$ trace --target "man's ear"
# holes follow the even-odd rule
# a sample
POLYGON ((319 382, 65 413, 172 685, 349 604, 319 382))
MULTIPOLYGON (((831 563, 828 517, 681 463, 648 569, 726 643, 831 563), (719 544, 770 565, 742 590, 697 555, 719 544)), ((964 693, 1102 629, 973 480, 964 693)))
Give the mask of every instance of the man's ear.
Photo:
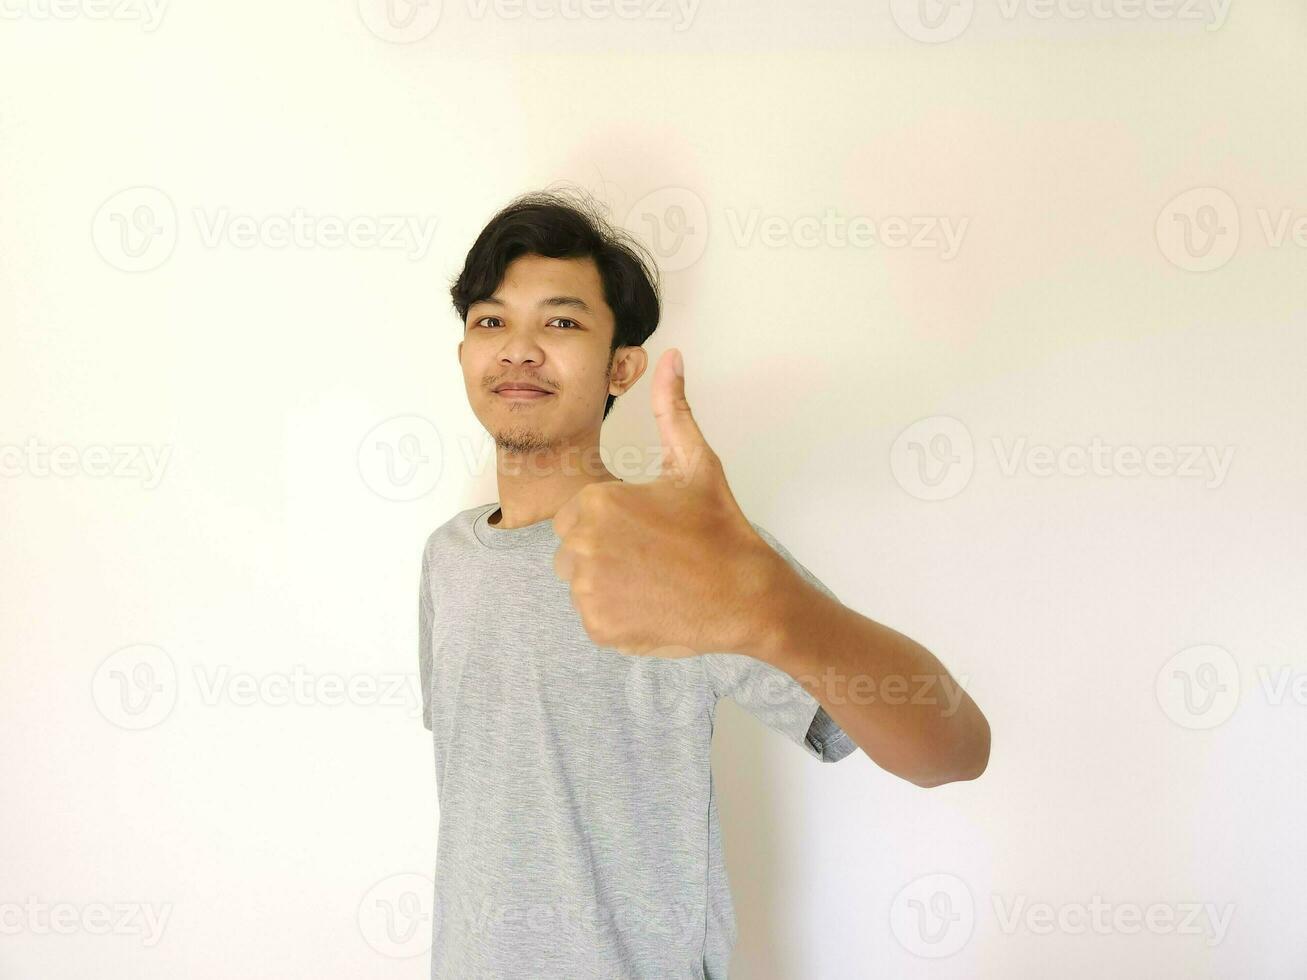
POLYGON ((647 368, 648 356, 643 347, 635 346, 620 346, 614 353, 615 362, 621 362, 621 371, 626 380, 622 393, 630 390, 637 382, 647 368))
POLYGON ((458 345, 457 351, 458 361, 461 367, 461 357, 463 346, 463 341, 460 341, 458 345))

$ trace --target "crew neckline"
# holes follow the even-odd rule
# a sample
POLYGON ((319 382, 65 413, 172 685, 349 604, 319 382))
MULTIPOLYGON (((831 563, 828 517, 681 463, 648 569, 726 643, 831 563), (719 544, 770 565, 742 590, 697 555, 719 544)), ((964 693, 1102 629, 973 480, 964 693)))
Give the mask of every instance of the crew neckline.
MULTIPOLYGON (((495 501, 482 507, 473 519, 472 526, 475 537, 483 544, 492 548, 502 549, 521 547, 530 543, 557 537, 552 524, 553 517, 546 518, 531 524, 515 528, 501 528, 489 523, 489 518, 500 506, 500 501, 495 501)), ((625 482, 624 479, 618 478, 618 482, 625 482)))
POLYGON ((552 518, 546 518, 528 525, 512 528, 502 528, 489 523, 489 518, 501 505, 496 501, 483 507, 473 520, 473 530, 478 540, 488 547, 499 549, 515 548, 556 536, 552 524, 552 518))

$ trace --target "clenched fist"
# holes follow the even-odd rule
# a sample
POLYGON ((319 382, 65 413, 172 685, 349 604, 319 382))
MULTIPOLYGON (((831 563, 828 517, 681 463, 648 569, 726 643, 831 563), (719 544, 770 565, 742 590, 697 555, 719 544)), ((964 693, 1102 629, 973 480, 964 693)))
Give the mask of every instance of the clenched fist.
POLYGON ((561 541, 553 562, 557 576, 570 583, 571 599, 592 642, 628 654, 676 658, 711 652, 744 652, 762 626, 766 598, 783 559, 753 530, 729 489, 720 459, 706 442, 691 413, 685 394, 681 354, 673 347, 658 360, 652 382, 652 405, 659 429, 662 454, 660 477, 640 485, 614 481, 587 485, 562 506, 551 522, 561 541))

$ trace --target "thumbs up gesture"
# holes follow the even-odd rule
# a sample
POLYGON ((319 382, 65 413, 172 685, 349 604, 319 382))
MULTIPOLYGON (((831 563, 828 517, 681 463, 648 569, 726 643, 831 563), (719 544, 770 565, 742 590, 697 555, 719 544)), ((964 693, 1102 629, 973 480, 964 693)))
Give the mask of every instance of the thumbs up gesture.
POLYGON ((571 599, 592 642, 629 654, 677 658, 710 652, 743 652, 754 640, 779 557, 753 529, 728 488, 720 459, 705 441, 686 400, 681 353, 673 347, 658 360, 652 382, 652 404, 660 434, 662 463, 659 477, 642 485, 613 481, 587 485, 561 507, 551 522, 561 541, 553 562, 557 576, 570 583, 571 599))

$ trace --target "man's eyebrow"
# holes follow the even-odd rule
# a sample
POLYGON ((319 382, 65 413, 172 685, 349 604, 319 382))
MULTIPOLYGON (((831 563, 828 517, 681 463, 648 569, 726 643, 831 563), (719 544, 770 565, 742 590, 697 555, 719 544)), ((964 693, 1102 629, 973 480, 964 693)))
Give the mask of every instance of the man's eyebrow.
MULTIPOLYGON (((537 305, 542 308, 566 307, 578 310, 587 314, 594 315, 594 310, 580 297, 563 295, 550 297, 541 300, 537 305)), ((502 299, 496 296, 490 296, 471 304, 474 306, 483 305, 506 306, 502 299)))

